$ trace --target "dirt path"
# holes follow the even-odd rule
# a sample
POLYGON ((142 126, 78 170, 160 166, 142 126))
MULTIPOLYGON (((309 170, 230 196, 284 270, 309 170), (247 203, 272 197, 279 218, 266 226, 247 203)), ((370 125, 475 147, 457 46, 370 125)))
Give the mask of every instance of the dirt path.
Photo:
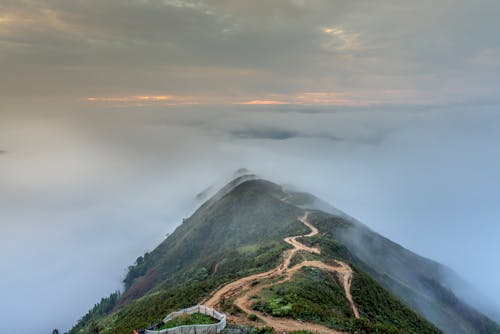
MULTIPOLYGON (((201 303, 212 308, 220 305, 221 300, 237 296, 233 303, 247 314, 255 314, 267 325, 272 327, 279 332, 287 332, 299 330, 309 330, 317 333, 326 334, 342 333, 317 324, 306 323, 288 318, 275 318, 252 309, 250 298, 262 290, 269 287, 289 281, 297 271, 306 266, 336 272, 341 280, 347 298, 353 311, 355 317, 359 319, 359 312, 353 301, 350 290, 353 273, 349 265, 341 261, 335 261, 337 266, 326 264, 320 261, 304 261, 290 268, 288 268, 294 255, 300 250, 315 254, 320 254, 320 249, 315 247, 309 247, 296 240, 300 237, 310 237, 318 234, 318 229, 308 222, 308 211, 301 217, 297 219, 311 229, 310 234, 288 237, 283 239, 294 248, 284 252, 282 263, 277 267, 265 272, 245 277, 230 283, 224 286, 211 295, 208 299, 201 303), (275 279, 274 283, 260 284, 265 279, 275 279)), ((229 317, 230 320, 236 320, 239 322, 247 322, 245 319, 229 317)))

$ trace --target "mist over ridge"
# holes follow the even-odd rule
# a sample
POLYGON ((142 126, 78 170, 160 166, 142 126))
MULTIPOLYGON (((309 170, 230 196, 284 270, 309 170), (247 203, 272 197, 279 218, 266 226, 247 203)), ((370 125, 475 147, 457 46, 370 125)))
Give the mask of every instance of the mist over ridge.
MULTIPOLYGON (((498 294, 498 274, 492 266, 497 255, 495 221, 499 155, 493 144, 498 140, 498 117, 493 108, 407 108, 396 112, 379 109, 320 110, 312 114, 293 109, 285 113, 280 109, 204 109, 190 108, 142 111, 118 109, 80 112, 27 110, 17 116, 2 117, 0 141, 8 153, 1 155, 1 218, 5 239, 1 247, 6 273, 1 279, 3 284, 13 286, 20 283, 36 301, 59 296, 47 313, 38 314, 49 329, 60 324, 61 318, 67 319, 66 326, 70 326, 100 297, 120 287, 121 273, 140 254, 152 249, 200 204, 195 195, 209 187, 223 185, 239 167, 245 167, 260 176, 282 184, 292 184, 321 198, 355 217, 383 235, 420 254, 448 265, 487 296, 498 294), (231 129, 252 128, 271 129, 271 125, 306 135, 285 140, 234 138, 231 129), (36 272, 41 289, 35 288, 29 280, 18 281, 18 277, 31 278, 36 272), (324 133, 344 139, 333 141, 323 138, 324 133), (488 267, 488 275, 476 275, 488 267), (449 114, 453 114, 454 123, 447 122, 449 114), (13 240, 24 240, 22 248, 13 240), (60 281, 57 286, 42 282, 60 281), (17 266, 19 262, 30 263, 24 267, 17 266)), ((2 311, 14 318, 19 317, 18 310, 27 306, 14 295, 6 294, 11 307, 2 311)))
MULTIPOLYGON (((156 248, 207 200, 235 176, 249 174, 314 196, 323 210, 346 215, 406 249, 449 267, 451 271, 443 270, 450 288, 459 287, 460 296, 500 323, 500 186, 500 35, 499 0, 272 0, 262 1, 228 0, 0 0, 0 296, 0 332, 46 334, 57 328, 63 334, 102 297, 124 288, 123 280, 138 257, 156 248)), ((373 262, 378 249, 361 248, 357 256, 373 262)), ((369 241, 361 234, 347 240, 355 245, 369 241)), ((434 285, 425 279, 407 284, 434 285)), ((455 298, 439 288, 442 298, 455 298)), ((396 319, 417 319, 411 315, 396 319)))

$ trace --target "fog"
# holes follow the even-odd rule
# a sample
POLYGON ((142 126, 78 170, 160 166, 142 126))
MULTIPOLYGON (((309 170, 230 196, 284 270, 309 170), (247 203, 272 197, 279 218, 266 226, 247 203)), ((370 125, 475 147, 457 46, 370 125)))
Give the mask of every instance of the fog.
POLYGON ((500 299, 499 237, 500 159, 500 116, 497 105, 450 105, 446 106, 356 107, 244 106, 156 108, 58 108, 43 110, 36 106, 10 107, 9 113, 0 113, 0 261, 2 268, 0 283, 2 296, 0 330, 4 332, 31 333, 49 333, 53 329, 67 330, 100 298, 121 287, 126 268, 140 255, 153 248, 201 203, 196 201, 196 194, 213 185, 221 186, 239 168, 244 167, 264 178, 311 192, 393 240, 418 253, 448 265, 497 304, 500 299))
POLYGON ((100 298, 119 288, 126 269, 140 255, 153 248, 200 204, 194 196, 208 187, 226 183, 236 169, 244 167, 265 178, 311 192, 410 249, 449 265, 493 300, 500 300, 499 245, 499 171, 500 42, 497 0, 466 1, 330 0, 229 1, 225 0, 140 0, 122 1, 0 0, 0 238, 1 288, 0 330, 18 333, 47 333, 54 328, 68 329, 100 298))

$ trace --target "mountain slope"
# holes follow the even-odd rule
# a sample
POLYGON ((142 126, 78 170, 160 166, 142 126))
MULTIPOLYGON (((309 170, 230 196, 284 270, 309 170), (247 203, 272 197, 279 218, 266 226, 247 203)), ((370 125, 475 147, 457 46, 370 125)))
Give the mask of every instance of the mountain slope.
POLYGON ((278 186, 265 181, 259 181, 247 182, 239 186, 239 182, 247 177, 242 177, 233 181, 218 193, 204 204, 189 218, 184 220, 171 236, 129 271, 124 281, 127 289, 119 304, 124 305, 130 300, 140 296, 160 282, 166 286, 170 286, 170 281, 179 280, 178 274, 186 270, 190 274, 189 267, 198 268, 208 263, 218 264, 218 268, 222 271, 227 264, 219 261, 239 249, 250 249, 252 245, 269 244, 286 236, 297 232, 304 231, 304 227, 295 218, 303 212, 298 208, 284 202, 278 199, 285 195, 278 186))
MULTIPOLYGON (((249 180, 244 176, 233 181, 203 205, 152 252, 138 258, 124 280, 126 289, 110 314, 106 316, 87 314, 69 333, 87 333, 98 327, 104 333, 128 333, 134 328, 146 327, 156 322, 173 309, 198 303, 209 296, 211 292, 237 279, 278 267, 283 251, 294 248, 284 238, 308 233, 309 229, 296 218, 304 214, 304 206, 315 210, 314 199, 311 195, 286 192, 279 186, 265 180, 249 180)), ((298 252, 291 260, 293 265, 303 261, 330 263, 341 261, 350 265, 354 271, 352 290, 354 302, 360 308, 361 318, 357 320, 352 313, 340 311, 346 295, 336 288, 341 282, 339 277, 327 272, 319 275, 309 273, 307 265, 291 277, 287 287, 301 292, 299 299, 293 299, 300 294, 285 295, 289 303, 283 306, 294 311, 281 316, 312 321, 334 329, 345 330, 363 329, 370 332, 419 333, 436 333, 435 328, 405 305, 400 300, 449 333, 500 333, 498 326, 454 297, 452 293, 440 284, 438 274, 443 266, 420 257, 381 237, 360 224, 339 213, 333 215, 317 210, 310 214, 310 222, 319 229, 320 234, 296 240, 312 247, 320 246, 321 253, 298 252), (335 303, 340 309, 326 314, 319 311, 326 307, 325 300, 314 298, 322 292, 341 298, 335 303), (315 291, 309 283, 320 278, 333 290, 315 291), (437 319, 425 313, 420 304, 433 310, 446 309, 437 319), (375 257, 369 258, 364 252, 365 248, 383 255, 379 262, 375 257), (354 237, 358 234, 367 247, 362 248, 354 237), (420 284, 410 288, 416 273, 420 284), (399 272, 406 262, 409 266, 405 272, 399 272), (410 268, 416 262, 418 270, 410 268)), ((274 305, 269 293, 261 298, 262 312, 266 311, 265 305, 274 305)), ((241 312, 228 301, 229 305, 221 305, 229 312, 241 312)))
MULTIPOLYGON (((346 246, 355 257, 354 262, 359 265, 388 290, 440 328, 450 333, 496 333, 500 332, 498 325, 461 300, 453 290, 461 286, 450 284, 450 280, 459 281, 458 275, 448 268, 436 262, 417 255, 373 231, 366 226, 337 209, 330 206, 312 195, 305 193, 291 193, 287 202, 306 208, 315 208, 323 211, 317 215, 317 226, 332 239, 346 246), (335 221, 335 224, 328 224, 329 221, 335 221), (336 228, 340 224, 345 228, 336 228)), ((463 289, 469 288, 464 285, 463 289)))

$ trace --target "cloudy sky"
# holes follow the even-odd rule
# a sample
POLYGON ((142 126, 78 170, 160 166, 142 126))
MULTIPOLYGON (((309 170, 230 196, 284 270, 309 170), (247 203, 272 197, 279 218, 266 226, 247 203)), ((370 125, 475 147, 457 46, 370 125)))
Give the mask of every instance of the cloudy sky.
POLYGON ((500 44, 497 16, 500 6, 496 0, 469 1, 465 0, 422 1, 376 0, 363 1, 311 0, 232 1, 228 0, 199 1, 181 0, 40 1, 2 0, 0 4, 0 68, 2 75, 0 90, 2 101, 23 98, 96 102, 179 104, 264 102, 306 104, 440 103, 495 99, 498 94, 500 44))
POLYGON ((157 244, 198 206, 193 196, 210 185, 226 182, 237 168, 246 167, 264 177, 310 191, 410 249, 448 265, 494 301, 500 300, 500 271, 493 264, 499 262, 500 136, 500 24, 497 19, 500 4, 497 0, 387 1, 303 1, 192 1, 174 0, 152 1, 0 1, 0 251, 1 331, 48 334, 54 328, 67 329, 103 296, 119 288, 125 269, 136 257, 157 244))

